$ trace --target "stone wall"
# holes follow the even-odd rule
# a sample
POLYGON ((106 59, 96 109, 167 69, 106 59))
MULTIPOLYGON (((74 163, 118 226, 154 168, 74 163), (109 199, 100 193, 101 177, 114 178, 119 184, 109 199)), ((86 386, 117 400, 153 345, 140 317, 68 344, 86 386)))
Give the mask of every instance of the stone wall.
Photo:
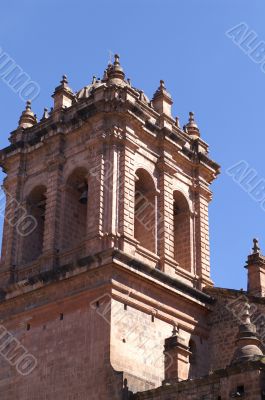
POLYGON ((190 381, 186 381, 158 388, 158 389, 136 394, 132 399, 139 400, 218 400, 225 400, 236 397, 236 392, 243 394, 243 398, 247 400, 261 400, 264 398, 265 380, 265 367, 264 360, 260 362, 246 363, 237 366, 222 370, 203 378, 190 381))
POLYGON ((242 323, 242 319, 245 309, 246 302, 250 303, 250 312, 251 322, 255 324, 258 332, 258 336, 262 341, 265 349, 265 343, 264 339, 265 335, 264 329, 265 313, 265 304, 264 299, 255 298, 242 291, 213 288, 206 291, 217 299, 209 318, 210 333, 209 344, 209 358, 210 370, 214 371, 221 368, 224 368, 230 364, 235 350, 236 342, 236 338, 238 331, 238 326, 242 323))

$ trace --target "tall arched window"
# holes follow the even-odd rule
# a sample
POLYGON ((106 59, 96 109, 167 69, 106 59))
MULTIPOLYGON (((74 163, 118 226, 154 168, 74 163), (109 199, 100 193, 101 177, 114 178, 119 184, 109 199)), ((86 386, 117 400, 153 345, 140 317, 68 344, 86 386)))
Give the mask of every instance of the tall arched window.
POLYGON ((36 226, 34 230, 30 234, 25 236, 22 241, 22 263, 28 263, 33 261, 37 259, 42 253, 43 249, 44 231, 45 221, 46 199, 46 187, 42 185, 36 187, 31 191, 26 200, 26 204, 27 214, 34 218, 36 222, 36 226))
POLYGON ((184 195, 178 191, 174 191, 174 203, 173 207, 174 217, 174 258, 179 264, 181 268, 191 271, 191 262, 192 258, 191 249, 191 241, 190 212, 188 203, 184 195))
POLYGON ((134 234, 135 238, 139 241, 141 246, 152 252, 156 253, 156 241, 157 229, 156 225, 157 221, 156 214, 156 193, 154 184, 153 180, 149 174, 143 169, 139 169, 136 171, 135 194, 135 202, 134 225, 134 234))
POLYGON ((61 246, 62 250, 71 249, 82 244, 86 237, 87 217, 87 201, 88 195, 87 176, 87 172, 85 168, 79 167, 74 170, 68 178, 66 184, 64 196, 64 203, 62 217, 61 246))

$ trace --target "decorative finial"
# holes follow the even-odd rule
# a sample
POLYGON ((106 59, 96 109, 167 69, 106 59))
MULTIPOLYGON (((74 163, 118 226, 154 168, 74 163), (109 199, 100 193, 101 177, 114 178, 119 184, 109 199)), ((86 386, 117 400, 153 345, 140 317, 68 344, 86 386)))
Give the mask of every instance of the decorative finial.
POLYGON ((108 71, 108 77, 110 80, 111 81, 114 79, 118 79, 124 81, 125 75, 122 68, 120 64, 120 58, 118 54, 115 54, 114 56, 114 60, 113 64, 108 66, 107 73, 108 71))
POLYGON ((63 75, 62 77, 61 84, 68 84, 68 80, 66 75, 63 75))
POLYGON ((171 107, 173 103, 170 93, 167 91, 165 85, 164 80, 160 80, 160 83, 158 88, 154 94, 152 101, 153 106, 154 110, 158 112, 159 114, 168 116, 168 117, 172 118, 171 111, 171 107))
POLYGON ((26 103, 26 106, 24 111, 23 111, 19 120, 19 127, 24 129, 32 126, 37 123, 37 119, 35 114, 32 111, 31 106, 31 102, 29 99, 26 103))
POLYGON ((189 122, 191 123, 195 121, 194 118, 194 112, 189 112, 189 122))
POLYGON ((127 81, 130 87, 131 87, 131 79, 129 78, 127 78, 127 81))
POLYGON ((175 124, 178 128, 179 126, 179 117, 176 117, 175 120, 175 124))
POLYGON ((120 65, 120 61, 119 60, 120 58, 118 54, 115 54, 114 57, 114 65, 120 65))
POLYGON ((262 357, 263 355, 262 349, 262 345, 256 333, 256 326, 251 322, 250 317, 250 306, 247 300, 245 305, 244 312, 242 316, 242 321, 239 327, 238 332, 236 339, 236 348, 232 360, 232 364, 238 363, 244 361, 253 360, 258 357, 262 357))
POLYGON ((97 79, 95 75, 92 77, 92 84, 95 84, 96 83, 96 79, 97 79))
POLYGON ((200 136, 200 134, 199 129, 194 117, 194 112, 189 112, 189 121, 186 125, 186 132, 191 135, 196 137, 200 136))
POLYGON ((74 93, 68 85, 68 80, 66 75, 63 75, 59 86, 56 87, 54 92, 52 96, 54 100, 54 110, 57 111, 57 110, 67 108, 71 106, 74 97, 74 93))
POLYGON ((252 254, 259 254, 260 252, 260 247, 258 246, 259 242, 258 244, 258 239, 254 238, 253 241, 253 246, 252 250, 253 250, 252 254))
POLYGON ((108 73, 106 68, 104 71, 103 79, 105 82, 108 78, 108 73))
POLYGON ((48 109, 46 108, 44 108, 43 117, 42 115, 41 121, 44 120, 48 119, 49 117, 48 109))

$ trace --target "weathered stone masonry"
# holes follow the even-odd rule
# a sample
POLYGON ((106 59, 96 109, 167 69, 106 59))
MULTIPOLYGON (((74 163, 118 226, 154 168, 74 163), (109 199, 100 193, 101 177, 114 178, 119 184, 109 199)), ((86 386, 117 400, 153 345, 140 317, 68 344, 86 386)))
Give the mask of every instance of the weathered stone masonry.
MULTIPOLYGON (((199 399, 227 399, 238 394, 252 400, 264 398, 264 373, 262 317, 264 310, 264 259, 256 244, 248 260, 249 289, 246 293, 214 288, 210 273, 208 206, 211 199, 210 185, 219 172, 219 165, 209 158, 208 145, 203 141, 192 112, 187 124, 181 129, 178 118, 172 118, 172 99, 162 80, 151 101, 127 79, 117 56, 105 71, 102 79, 93 78, 92 83, 75 93, 70 88, 65 75, 53 95, 54 107, 37 121, 29 101, 20 118, 18 128, 10 134, 10 145, 0 152, 1 165, 6 174, 4 184, 7 200, 0 273, 0 317, 2 325, 37 359, 37 367, 28 375, 22 376, 6 358, 0 356, 0 397, 6 400, 60 400, 199 399), (245 311, 246 303, 255 308, 255 314, 245 311), (234 310, 234 305, 242 311, 239 319, 234 310)), ((0 350, 6 345, 0 336, 0 350)))

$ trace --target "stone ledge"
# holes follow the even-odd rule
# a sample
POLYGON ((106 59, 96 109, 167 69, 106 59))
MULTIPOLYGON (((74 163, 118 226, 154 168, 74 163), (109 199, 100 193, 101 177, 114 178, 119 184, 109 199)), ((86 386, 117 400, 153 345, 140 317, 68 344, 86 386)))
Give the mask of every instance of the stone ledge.
POLYGON ((152 389, 142 393, 136 393, 132 399, 138 400, 143 399, 151 399, 155 396, 162 395, 166 393, 175 395, 179 393, 183 393, 188 390, 196 389, 202 386, 218 383, 221 378, 225 378, 229 376, 238 374, 243 372, 257 370, 261 370, 265 371, 265 357, 264 356, 260 357, 257 357, 251 361, 248 361, 233 365, 227 367, 227 368, 214 371, 212 374, 207 375, 200 378, 192 379, 180 382, 171 382, 170 384, 166 384, 155 389, 152 389))
POLYGON ((80 259, 75 263, 69 263, 41 273, 24 280, 0 289, 0 302, 7 301, 10 297, 15 297, 24 293, 26 289, 34 290, 33 286, 40 287, 39 283, 44 286, 51 283, 69 278, 75 275, 83 273, 90 269, 92 265, 99 266, 118 260, 122 261, 130 267, 154 278, 176 289, 185 294, 187 294, 196 299, 208 304, 213 304, 216 300, 209 295, 188 285, 181 281, 168 275, 163 272, 133 258, 127 254, 119 250, 111 249, 89 256, 84 257, 80 259))

